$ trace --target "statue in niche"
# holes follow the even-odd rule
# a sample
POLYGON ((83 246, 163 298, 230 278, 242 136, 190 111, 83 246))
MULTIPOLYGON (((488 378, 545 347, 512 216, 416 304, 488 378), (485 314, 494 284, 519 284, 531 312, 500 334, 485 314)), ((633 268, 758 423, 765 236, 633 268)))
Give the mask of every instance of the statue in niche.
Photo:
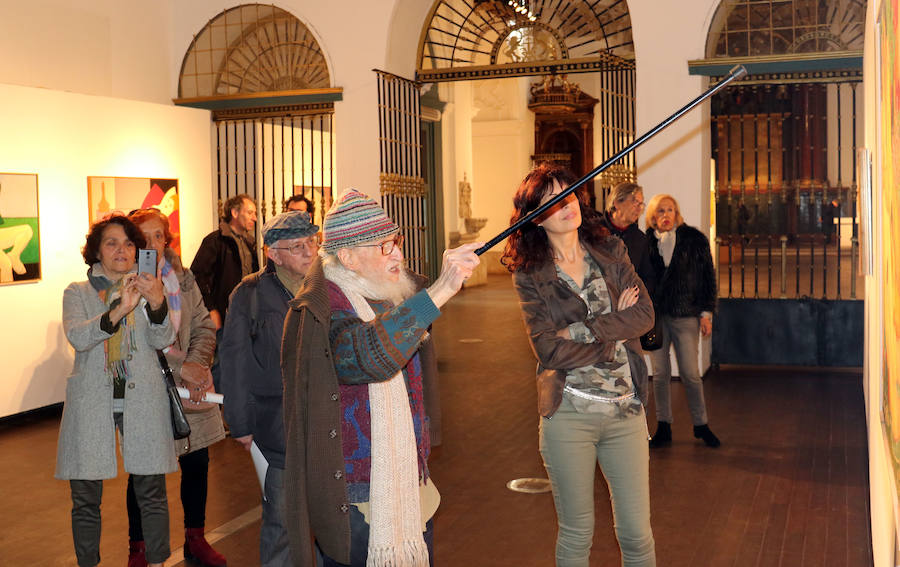
POLYGON ((471 203, 471 184, 466 180, 466 175, 464 172, 464 179, 459 184, 459 217, 463 219, 469 218, 472 216, 471 203))
MULTIPOLYGON (((458 183, 458 216, 463 220, 464 230, 453 231, 449 232, 449 242, 451 249, 463 244, 477 241, 480 232, 487 223, 488 218, 472 218, 472 188, 464 171, 463 180, 458 183)), ((487 280, 487 270, 486 265, 483 261, 469 279, 464 283, 465 287, 484 284, 487 280)))
POLYGON ((471 201, 472 195, 472 189, 464 172, 464 179, 458 184, 459 198, 458 206, 459 216, 463 220, 465 228, 465 232, 461 234, 457 232, 451 234, 451 241, 455 241, 460 244, 475 241, 481 229, 486 225, 487 218, 473 218, 471 201))

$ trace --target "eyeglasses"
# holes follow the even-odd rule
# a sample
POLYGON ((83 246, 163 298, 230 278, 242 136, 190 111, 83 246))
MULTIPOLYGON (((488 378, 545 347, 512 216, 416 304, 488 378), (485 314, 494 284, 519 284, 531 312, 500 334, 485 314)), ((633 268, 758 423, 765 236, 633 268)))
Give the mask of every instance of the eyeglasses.
POLYGON ((318 249, 319 245, 318 235, 314 235, 303 240, 289 247, 269 247, 270 249, 281 250, 287 250, 290 255, 295 256, 299 255, 305 251, 314 252, 318 249))
POLYGON ((402 250, 402 246, 404 239, 403 235, 398 235, 394 238, 386 241, 379 244, 363 245, 357 245, 360 247, 380 247, 381 251, 384 256, 390 255, 394 250, 395 246, 398 247, 402 250))

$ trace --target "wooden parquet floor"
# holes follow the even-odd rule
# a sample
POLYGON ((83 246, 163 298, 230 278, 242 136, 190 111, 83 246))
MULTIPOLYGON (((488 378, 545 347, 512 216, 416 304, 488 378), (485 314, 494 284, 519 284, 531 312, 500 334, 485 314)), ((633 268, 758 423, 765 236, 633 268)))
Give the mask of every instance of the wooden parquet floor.
MULTIPOLYGON (((797 567, 830 566, 866 567, 872 565, 869 530, 867 464, 862 386, 860 372, 758 368, 725 368, 706 375, 706 392, 711 426, 724 444, 714 451, 691 437, 691 426, 680 384, 673 384, 674 444, 651 452, 651 507, 658 562, 661 567, 797 567)), ((443 444, 433 450, 430 469, 443 498, 436 520, 436 565, 440 567, 542 567, 552 565, 556 523, 551 494, 514 493, 505 486, 513 478, 546 477, 538 451, 534 364, 509 277, 491 276, 486 286, 467 289, 449 303, 433 330, 438 345, 443 407, 443 444)), ((59 413, 53 411, 0 422, 0 566, 75 566, 70 533, 68 486, 52 478, 59 413)), ((211 447, 210 492, 206 523, 232 567, 257 567, 259 488, 247 453, 230 439, 211 447)), ((125 565, 128 552, 123 475, 104 484, 102 565, 125 565)), ((620 565, 607 494, 599 469, 596 484, 596 525, 591 565, 601 567, 620 565)), ((173 556, 166 565, 182 565, 179 548, 183 541, 177 473, 168 478, 173 556)), ((650 431, 656 428, 652 402, 649 412, 650 431)))

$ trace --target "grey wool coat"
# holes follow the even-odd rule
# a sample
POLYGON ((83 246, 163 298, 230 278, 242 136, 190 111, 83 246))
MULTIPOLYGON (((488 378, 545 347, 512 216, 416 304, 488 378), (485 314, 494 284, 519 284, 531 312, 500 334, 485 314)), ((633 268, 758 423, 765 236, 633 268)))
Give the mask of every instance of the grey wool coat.
MULTIPOLYGON (((75 350, 74 368, 67 380, 65 405, 59 434, 55 477, 59 479, 100 480, 116 477, 117 471, 116 436, 113 418, 113 385, 105 370, 104 341, 111 336, 100 329, 100 319, 107 309, 90 283, 84 281, 70 284, 65 290, 63 300, 63 326, 67 339, 75 350)), ((125 472, 142 475, 171 473, 177 469, 170 413, 165 385, 155 350, 164 348, 174 342, 175 334, 168 315, 161 325, 150 324, 145 308, 145 303, 142 299, 135 309, 135 340, 137 347, 130 362, 131 373, 125 389, 122 452, 125 472)))
MULTIPOLYGON (((166 356, 177 385, 183 386, 181 378, 181 367, 184 362, 193 362, 209 367, 212 363, 215 347, 215 326, 203 301, 203 297, 192 272, 183 266, 178 256, 171 249, 165 248, 165 256, 172 266, 180 285, 181 299, 181 320, 176 339, 177 347, 185 356, 175 356, 170 352, 166 356)), ((225 438, 225 433, 219 406, 215 405, 201 409, 193 409, 191 403, 185 400, 183 406, 192 431, 187 439, 175 440, 176 453, 180 456, 206 447, 225 438)))

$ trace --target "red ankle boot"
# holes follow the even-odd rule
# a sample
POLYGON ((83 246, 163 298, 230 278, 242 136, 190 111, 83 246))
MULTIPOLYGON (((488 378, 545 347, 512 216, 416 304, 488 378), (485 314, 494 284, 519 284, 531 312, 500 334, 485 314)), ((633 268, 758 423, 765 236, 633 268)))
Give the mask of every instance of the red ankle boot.
POLYGON ((148 563, 145 558, 145 541, 129 541, 129 555, 127 567, 148 567, 148 563))
POLYGON ((214 550, 206 540, 204 534, 204 528, 186 528, 185 532, 184 557, 185 559, 203 567, 226 567, 226 560, 224 556, 214 550))

